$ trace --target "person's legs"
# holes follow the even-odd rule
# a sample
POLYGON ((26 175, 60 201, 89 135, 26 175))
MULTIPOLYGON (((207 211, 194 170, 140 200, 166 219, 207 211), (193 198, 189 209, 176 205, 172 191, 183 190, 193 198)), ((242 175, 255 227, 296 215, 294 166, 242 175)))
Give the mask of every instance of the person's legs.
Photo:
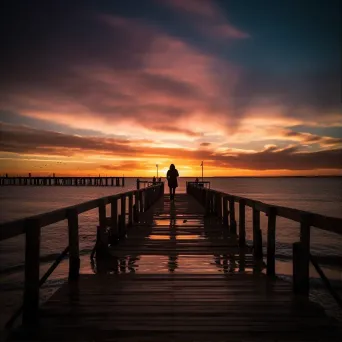
POLYGON ((175 188, 176 187, 172 188, 172 198, 174 201, 175 193, 175 188))
POLYGON ((170 200, 172 200, 172 189, 173 188, 169 187, 170 193, 170 200))

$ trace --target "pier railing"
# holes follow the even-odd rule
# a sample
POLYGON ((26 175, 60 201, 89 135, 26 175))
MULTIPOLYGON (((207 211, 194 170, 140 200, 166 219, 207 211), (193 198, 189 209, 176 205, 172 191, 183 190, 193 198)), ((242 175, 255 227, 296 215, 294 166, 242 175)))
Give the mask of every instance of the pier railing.
POLYGON ((46 176, 42 177, 32 176, 27 177, 25 176, 17 176, 11 177, 5 176, 7 177, 0 177, 0 186, 113 186, 120 186, 125 187, 125 177, 66 177, 52 176, 54 177, 46 176))
POLYGON ((77 281, 79 274, 80 265, 79 242, 79 232, 78 217, 80 214, 97 208, 99 221, 97 246, 98 244, 98 251, 103 251, 108 245, 108 236, 112 239, 120 239, 125 236, 127 228, 139 219, 139 214, 148 210, 164 193, 164 183, 159 184, 141 189, 95 199, 68 207, 22 219, 6 223, 0 224, 0 241, 15 237, 20 235, 25 234, 25 272, 23 304, 14 314, 6 325, 7 329, 11 328, 15 320, 22 314, 23 325, 28 326, 38 321, 39 303, 39 289, 53 272, 61 261, 67 256, 69 256, 69 281, 77 281), (40 262, 40 247, 41 229, 47 226, 64 220, 68 220, 68 245, 56 259, 44 275, 40 278, 39 270, 40 262), (106 218, 106 206, 110 204, 110 217, 106 218), (119 200, 121 205, 120 214, 118 211, 118 206, 119 200), (128 200, 128 208, 126 206, 127 198, 128 200))
POLYGON ((296 209, 263 203, 263 202, 225 193, 215 190, 202 187, 195 183, 187 183, 187 193, 192 195, 205 207, 207 215, 215 215, 222 219, 223 223, 232 234, 237 234, 240 247, 246 246, 245 209, 246 205, 252 209, 253 252, 254 259, 259 260, 264 260, 263 250, 262 235, 260 220, 260 212, 265 213, 268 218, 267 229, 266 268, 266 272, 268 276, 275 276, 276 227, 276 220, 277 216, 292 220, 299 223, 299 228, 300 236, 299 241, 293 244, 293 290, 295 294, 305 295, 309 295, 309 264, 312 263, 327 289, 342 309, 342 300, 332 286, 319 265, 316 257, 310 253, 310 244, 311 228, 314 227, 326 231, 342 235, 342 219, 322 215, 296 209), (235 212, 235 203, 238 203, 239 218, 238 227, 235 212))
POLYGON ((188 186, 195 185, 193 186, 208 188, 210 189, 210 181, 200 181, 196 182, 188 181, 190 182, 186 182, 186 188, 188 188, 188 186))

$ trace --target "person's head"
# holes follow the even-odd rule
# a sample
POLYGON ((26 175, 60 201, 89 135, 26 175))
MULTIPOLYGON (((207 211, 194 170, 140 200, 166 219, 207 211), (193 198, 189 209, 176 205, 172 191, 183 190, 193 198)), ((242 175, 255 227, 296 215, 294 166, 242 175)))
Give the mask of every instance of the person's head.
POLYGON ((170 165, 170 170, 174 170, 175 169, 175 165, 173 164, 170 165))

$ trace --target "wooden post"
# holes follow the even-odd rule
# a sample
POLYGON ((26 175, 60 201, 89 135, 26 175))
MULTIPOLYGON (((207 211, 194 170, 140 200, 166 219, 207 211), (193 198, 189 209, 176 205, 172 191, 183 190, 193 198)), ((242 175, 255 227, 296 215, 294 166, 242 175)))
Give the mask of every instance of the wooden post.
POLYGON ((67 209, 68 228, 69 250, 69 280, 77 280, 79 276, 80 261, 79 254, 79 243, 78 220, 78 214, 77 209, 67 209))
POLYGON ((208 190, 205 190, 205 209, 206 215, 210 215, 210 194, 208 190))
POLYGON ((153 197, 154 189, 152 188, 150 188, 148 192, 148 204, 149 202, 148 208, 150 208, 152 206, 153 202, 153 197))
POLYGON ((295 242, 297 243, 293 243, 293 291, 295 294, 302 295, 308 295, 309 291, 309 280, 307 276, 306 278, 305 271, 305 262, 303 262, 303 257, 305 253, 302 244, 299 242, 295 242))
POLYGON ((107 227, 106 226, 106 207, 105 203, 103 199, 100 199, 99 202, 98 210, 99 216, 99 225, 103 228, 107 227))
POLYGON ((144 212, 144 201, 143 196, 144 196, 142 191, 139 191, 139 212, 142 213, 144 212))
MULTIPOLYGON (((217 193, 216 196, 216 213, 219 218, 222 218, 222 195, 219 193, 217 193)), ((197 187, 196 191, 198 189, 197 187)))
POLYGON ((148 187, 146 190, 145 188, 144 195, 144 211, 147 211, 148 207, 149 209, 150 194, 149 195, 150 190, 148 187))
POLYGON ((121 196, 121 221, 119 227, 120 225, 120 234, 119 232, 120 237, 121 237, 125 236, 126 232, 125 230, 126 222, 126 196, 127 195, 123 194, 121 196))
POLYGON ((267 241, 267 275, 272 276, 276 275, 275 274, 275 244, 276 222, 276 208, 274 207, 269 207, 268 210, 268 220, 267 241))
POLYGON ((214 212, 213 208, 214 206, 214 196, 213 192, 210 192, 210 214, 212 215, 214 212))
POLYGON ((227 227, 228 227, 228 198, 229 197, 225 196, 223 198, 223 225, 227 227))
POLYGON ((245 201, 244 199, 240 199, 239 202, 239 245, 240 247, 244 247, 246 243, 245 236, 245 201))
POLYGON ((229 214, 230 222, 229 227, 230 225, 230 231, 232 234, 236 234, 236 228, 235 211, 235 207, 234 198, 235 197, 231 196, 229 198, 229 214))
POLYGON ((118 216, 118 239, 121 239, 122 237, 122 216, 120 213, 118 216))
POLYGON ((30 219, 26 221, 25 227, 26 235, 25 258, 25 280, 24 287, 23 310, 23 325, 28 326, 32 324, 37 324, 39 319, 39 280, 40 238, 40 223, 38 219, 30 219))
POLYGON ((308 296, 310 287, 309 280, 309 273, 310 251, 310 224, 309 217, 304 216, 301 223, 300 228, 300 243, 293 243, 293 291, 297 294, 308 296))
POLYGON ((108 242, 106 230, 106 207, 105 203, 103 199, 100 199, 99 202, 98 213, 99 211, 99 237, 100 239, 97 244, 97 255, 102 254, 102 253, 107 251, 108 246, 108 242))
POLYGON ((117 197, 115 197, 111 199, 111 223, 110 238, 110 242, 111 244, 115 243, 117 238, 118 238, 118 212, 117 201, 117 197))
POLYGON ((131 226, 133 225, 133 195, 131 192, 129 195, 129 212, 128 221, 128 225, 131 226))
POLYGON ((138 222, 139 220, 139 193, 140 192, 136 191, 134 193, 134 200, 135 204, 134 205, 134 209, 133 218, 134 222, 138 222))
POLYGON ((258 260, 262 259, 263 255, 262 248, 262 236, 260 228, 260 211, 259 211, 255 208, 253 208, 253 236, 254 258, 258 260))

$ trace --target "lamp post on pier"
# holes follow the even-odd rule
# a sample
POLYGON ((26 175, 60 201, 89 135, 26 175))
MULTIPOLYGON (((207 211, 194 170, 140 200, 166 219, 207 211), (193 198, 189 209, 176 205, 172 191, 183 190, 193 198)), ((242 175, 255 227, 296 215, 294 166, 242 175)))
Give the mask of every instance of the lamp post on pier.
POLYGON ((157 180, 158 178, 158 164, 156 164, 157 172, 157 180))
POLYGON ((200 167, 201 165, 202 169, 202 183, 203 181, 203 168, 204 164, 202 160, 200 167))

